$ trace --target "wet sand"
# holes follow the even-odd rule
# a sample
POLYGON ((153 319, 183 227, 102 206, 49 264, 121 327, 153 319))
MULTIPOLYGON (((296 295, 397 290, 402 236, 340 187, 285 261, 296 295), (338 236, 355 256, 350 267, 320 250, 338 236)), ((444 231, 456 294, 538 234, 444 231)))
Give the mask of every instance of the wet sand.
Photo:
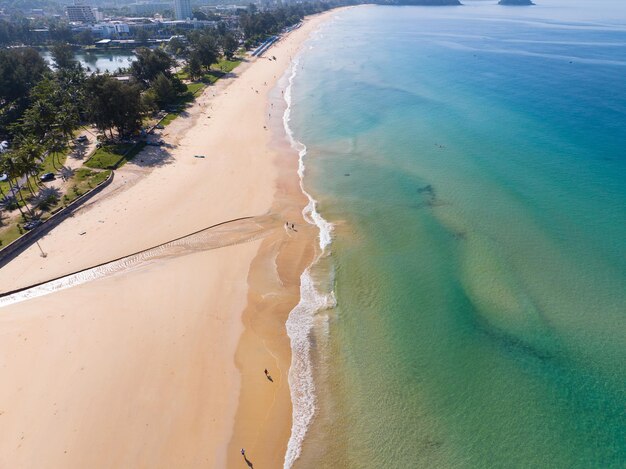
POLYGON ((238 77, 208 89, 188 113, 165 130, 166 149, 129 163, 120 173, 115 184, 40 241, 48 256, 42 259, 35 245, 0 270, 0 290, 8 291, 128 255, 215 224, 243 217, 263 219, 263 236, 170 257, 152 259, 121 272, 48 295, 0 308, 0 460, 1 467, 242 467, 241 446, 256 467, 282 467, 291 424, 291 409, 287 376, 290 360, 289 340, 285 332, 285 320, 298 299, 300 273, 312 258, 316 231, 302 220, 301 213, 305 200, 298 187, 297 155, 280 142, 280 132, 268 123, 268 95, 310 33, 332 13, 315 16, 270 49, 266 56, 277 56, 277 61, 260 58, 235 70, 238 77), (299 231, 285 230, 284 220, 295 222, 299 231), (266 367, 274 382, 264 376, 266 367))

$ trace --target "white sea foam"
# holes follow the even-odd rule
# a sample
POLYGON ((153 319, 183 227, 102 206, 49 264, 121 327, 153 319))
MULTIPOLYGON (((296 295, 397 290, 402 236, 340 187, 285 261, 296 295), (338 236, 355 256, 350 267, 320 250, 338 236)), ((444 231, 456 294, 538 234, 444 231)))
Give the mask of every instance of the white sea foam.
POLYGON ((310 337, 316 313, 335 306, 334 293, 323 294, 319 291, 311 274, 311 269, 326 252, 332 240, 333 225, 323 218, 317 210, 317 201, 305 190, 303 181, 305 170, 304 158, 307 152, 306 146, 295 138, 290 125, 293 82, 297 72, 299 61, 297 57, 292 64, 291 71, 284 95, 286 107, 283 117, 283 124, 292 148, 297 151, 299 156, 298 171, 301 189, 309 201, 303 211, 303 215, 306 221, 317 226, 319 230, 319 244, 320 250, 315 260, 301 275, 300 301, 290 313, 286 325, 287 332, 291 340, 292 361, 289 373, 289 382, 293 409, 292 428, 284 463, 284 469, 290 469, 301 453, 302 444, 316 409, 316 399, 310 348, 310 337))

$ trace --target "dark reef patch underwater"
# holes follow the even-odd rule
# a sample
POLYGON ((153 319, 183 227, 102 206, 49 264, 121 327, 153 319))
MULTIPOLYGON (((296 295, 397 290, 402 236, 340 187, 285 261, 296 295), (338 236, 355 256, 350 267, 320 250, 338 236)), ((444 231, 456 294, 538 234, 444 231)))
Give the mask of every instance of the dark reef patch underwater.
POLYGON ((319 212, 335 225, 332 253, 313 271, 322 291, 334 290, 338 307, 317 312, 311 349, 315 373, 316 413, 295 467, 348 468, 483 468, 487 467, 618 468, 626 467, 626 314, 626 219, 626 163, 622 146, 626 138, 626 12, 622 3, 609 0, 582 3, 565 0, 545 0, 532 8, 504 8, 495 1, 466 1, 462 8, 364 6, 340 12, 317 33, 301 56, 293 83, 292 130, 307 147, 304 184, 319 202, 319 212))

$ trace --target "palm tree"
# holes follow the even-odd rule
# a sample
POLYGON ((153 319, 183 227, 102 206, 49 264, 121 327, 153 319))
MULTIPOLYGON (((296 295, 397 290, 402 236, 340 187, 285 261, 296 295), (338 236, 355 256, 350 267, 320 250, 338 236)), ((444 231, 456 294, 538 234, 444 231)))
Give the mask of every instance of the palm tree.
MULTIPOLYGON (((0 199, 2 200, 6 199, 6 195, 2 188, 2 185, 0 185, 0 199)), ((5 174, 2 172, 0 172, 0 175, 5 174)))
POLYGON ((71 105, 66 105, 61 108, 59 113, 56 119, 56 128, 67 140, 71 139, 75 130, 79 124, 79 117, 77 109, 71 105))
MULTIPOLYGON (((24 175, 19 166, 19 162, 15 155, 11 154, 14 152, 6 152, 4 158, 5 169, 8 177, 8 180, 12 195, 16 198, 16 193, 21 198, 22 203, 32 217, 33 214, 23 197, 19 188, 19 178, 24 175)), ((26 217, 18 200, 17 207, 24 220, 26 217)))
POLYGON ((35 196, 36 194, 32 187, 31 182, 31 177, 34 177, 35 184, 39 190, 39 181, 37 177, 40 170, 41 170, 41 166, 37 159, 29 157, 29 155, 20 155, 20 159, 19 163, 22 173, 26 175, 26 180, 27 186, 32 196, 35 196))
POLYGON ((66 144, 67 140, 66 136, 61 133, 60 128, 48 135, 46 141, 49 153, 51 153, 53 166, 58 170, 57 163, 57 159, 58 155, 66 149, 66 144))
MULTIPOLYGON (((0 152, 0 176, 4 176, 7 172, 6 167, 6 158, 4 154, 4 150, 0 152)), ((7 196, 2 188, 2 186, 0 183, 0 196, 2 200, 6 200, 7 196)), ((8 176, 7 179, 8 181, 8 176)))
MULTIPOLYGON (((3 141, 1 142, 0 143, 0 176, 2 176, 6 174, 5 168, 6 160, 4 153, 8 151, 8 142, 4 141, 3 141)), ((3 190, 1 184, 0 186, 0 195, 2 198, 2 200, 6 199, 6 195, 3 190)))
MULTIPOLYGON (((29 176, 37 176, 41 168, 40 164, 43 151, 42 146, 32 137, 28 137, 20 141, 16 151, 19 164, 22 174, 25 174, 27 179, 27 184, 33 196, 35 195, 31 187, 29 176)), ((39 182, 36 178, 36 185, 39 182)))

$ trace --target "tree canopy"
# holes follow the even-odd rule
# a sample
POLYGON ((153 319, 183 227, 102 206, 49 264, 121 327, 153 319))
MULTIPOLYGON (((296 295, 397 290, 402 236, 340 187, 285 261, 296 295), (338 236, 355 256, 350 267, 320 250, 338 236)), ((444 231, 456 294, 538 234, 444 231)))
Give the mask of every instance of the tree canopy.
POLYGON ((57 68, 62 69, 69 69, 75 67, 77 63, 74 56, 74 52, 72 48, 69 44, 60 42, 53 45, 51 50, 54 61, 57 68))
POLYGON ((189 41, 191 46, 190 59, 192 59, 202 67, 208 69, 213 64, 218 62, 220 51, 219 42, 215 35, 209 31, 203 31, 201 32, 194 32, 189 37, 189 41))
POLYGON ((122 82, 108 75, 94 75, 89 78, 86 83, 88 117, 104 134, 107 130, 111 133, 114 128, 121 137, 136 131, 141 127, 141 114, 142 108, 139 86, 122 82))
POLYGON ((28 48, 20 48, 18 49, 0 49, 0 105, 23 98, 28 95, 28 91, 39 81, 44 73, 49 70, 48 66, 36 49, 28 48))
POLYGON ((136 80, 146 86, 147 86, 160 74, 171 75, 170 70, 174 64, 173 59, 165 52, 159 49, 153 50, 146 48, 140 48, 136 50, 137 60, 131 64, 131 73, 136 80))
POLYGON ((46 63, 36 50, 28 48, 0 50, 0 141, 8 137, 9 124, 18 120, 29 104, 29 92, 49 69, 46 63))

